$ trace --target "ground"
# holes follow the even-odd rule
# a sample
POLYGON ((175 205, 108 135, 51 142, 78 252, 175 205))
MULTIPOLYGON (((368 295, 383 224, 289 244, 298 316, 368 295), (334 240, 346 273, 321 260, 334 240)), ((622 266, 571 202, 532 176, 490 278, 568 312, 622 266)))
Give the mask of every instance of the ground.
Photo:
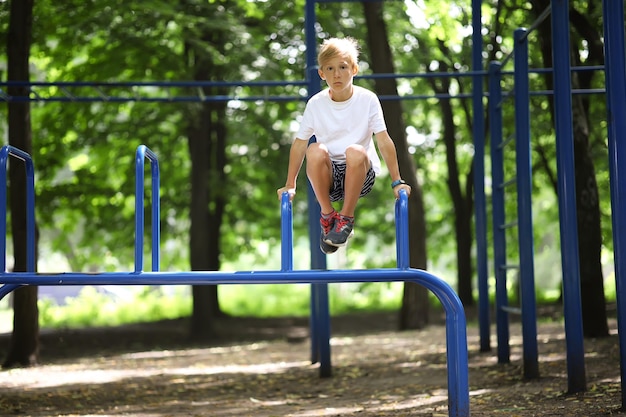
MULTIPOLYGON (((445 329, 438 314, 435 323, 420 331, 396 332, 396 314, 371 313, 332 318, 332 378, 319 378, 319 366, 311 364, 307 320, 299 318, 263 319, 224 318, 218 322, 219 339, 208 346, 187 343, 187 322, 181 319, 149 324, 96 329, 43 331, 41 337, 41 364, 31 368, 0 371, 0 416, 131 416, 146 417, 169 416, 263 417, 280 416, 418 416, 423 417, 448 416, 445 344, 445 329)), ((587 416, 620 415, 621 397, 619 347, 615 319, 610 320, 611 337, 585 341, 587 392, 567 395, 566 348, 562 321, 552 313, 550 318, 541 317, 538 333, 541 378, 524 382, 521 369, 521 332, 519 323, 511 323, 511 364, 497 364, 495 356, 495 333, 492 329, 492 352, 480 352, 477 326, 471 323, 468 327, 470 410, 473 417, 587 416)), ((0 335, 0 354, 8 347, 9 334, 0 335)))

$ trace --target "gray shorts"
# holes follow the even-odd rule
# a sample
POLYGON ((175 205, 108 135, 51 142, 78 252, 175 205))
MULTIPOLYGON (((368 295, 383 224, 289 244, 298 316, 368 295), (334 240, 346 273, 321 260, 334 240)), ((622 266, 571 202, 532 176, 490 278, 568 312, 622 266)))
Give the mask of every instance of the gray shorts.
MULTIPOLYGON (((332 202, 344 200, 344 187, 346 168, 346 164, 331 161, 332 167, 332 171, 333 183, 330 190, 330 199, 332 202)), ((369 193, 373 188, 375 181, 375 173, 370 163, 370 167, 367 173, 360 195, 362 197, 369 193)))

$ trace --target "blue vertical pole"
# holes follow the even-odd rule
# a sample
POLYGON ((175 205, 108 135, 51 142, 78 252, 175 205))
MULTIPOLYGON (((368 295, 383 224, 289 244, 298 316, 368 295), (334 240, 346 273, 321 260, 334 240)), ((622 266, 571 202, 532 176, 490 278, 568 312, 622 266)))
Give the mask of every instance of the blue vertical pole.
MULTIPOLYGON (((330 336, 330 320, 328 296, 328 284, 311 284, 311 359, 313 363, 320 362, 320 377, 331 377, 330 336)), ((305 7, 306 73, 308 83, 308 96, 310 97, 319 91, 321 87, 317 69, 316 55, 317 47, 317 40, 315 28, 316 18, 316 0, 306 0, 305 7)), ((320 231, 319 220, 320 207, 316 199, 312 188, 309 183, 308 188, 310 248, 311 256, 311 269, 327 269, 326 258, 319 248, 319 235, 320 231)))
POLYGON ((290 197, 288 192, 285 192, 281 197, 281 271, 286 272, 293 270, 293 222, 292 205, 290 201, 290 197))
POLYGON ((395 204, 396 232, 396 243, 397 265, 397 269, 406 269, 410 268, 409 234, 408 196, 405 190, 400 190, 400 197, 395 204))
POLYGON ((497 334, 497 349, 498 363, 508 363, 510 359, 508 314, 505 310, 508 304, 506 265, 506 239, 504 226, 505 222, 503 154, 501 92, 501 64, 493 61, 489 66, 489 118, 491 125, 491 141, 490 145, 491 151, 492 186, 492 211, 494 264, 494 272, 496 284, 496 294, 495 298, 497 334))
POLYGON ((569 2, 565 0, 551 0, 551 6, 553 57, 554 98, 557 157, 559 213, 560 219, 560 233, 563 279, 563 291, 568 380, 568 393, 583 392, 586 388, 580 286, 575 178, 574 172, 573 127, 569 27, 569 2))
POLYGON ((621 394, 622 408, 626 406, 626 270, 626 175, 624 155, 626 151, 626 71, 624 23, 624 0, 603 0, 603 9, 606 87, 607 105, 609 161, 611 188, 612 220, 613 232, 615 275, 617 303, 617 320, 620 343, 621 394))
POLYGON ((472 68, 474 72, 472 79, 473 127, 474 149, 474 170, 473 174, 475 209, 475 224, 477 259, 477 280, 479 299, 479 306, 478 313, 479 319, 480 351, 490 351, 489 289, 488 284, 487 248, 487 221, 485 189, 484 185, 485 177, 485 139, 483 93, 483 76, 479 73, 483 71, 482 54, 482 37, 481 10, 482 0, 472 0, 472 24, 473 28, 472 41, 472 68))
POLYGON ((151 159, 151 185, 152 193, 151 197, 152 217, 152 222, 151 226, 152 234, 152 271, 160 271, 160 171, 157 156, 152 151, 148 150, 151 159))
POLYGON ((530 103, 527 30, 519 29, 514 32, 515 47, 514 52, 514 82, 517 182, 518 220, 518 237, 520 252, 519 262, 520 274, 522 322, 523 354, 523 374, 526 379, 539 378, 537 335, 534 265, 534 247, 532 205, 532 177, 530 143, 530 103))
POLYGON ((144 174, 145 154, 146 148, 144 145, 140 145, 136 150, 135 163, 135 263, 134 272, 139 272, 143 271, 144 224, 144 174))

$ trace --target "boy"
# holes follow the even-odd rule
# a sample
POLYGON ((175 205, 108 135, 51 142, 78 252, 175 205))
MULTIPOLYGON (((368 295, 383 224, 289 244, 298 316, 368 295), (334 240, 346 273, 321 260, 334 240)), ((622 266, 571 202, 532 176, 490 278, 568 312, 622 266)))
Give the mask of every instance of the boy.
POLYGON ((391 186, 396 198, 399 198, 399 191, 404 188, 409 195, 411 188, 400 177, 395 146, 387 131, 380 101, 374 93, 364 88, 353 85, 353 78, 358 72, 358 43, 352 38, 329 38, 322 43, 318 56, 318 75, 329 87, 312 96, 306 106, 300 127, 291 148, 286 182, 284 187, 277 190, 279 201, 284 192, 289 192, 291 200, 295 194, 297 176, 306 155, 306 172, 321 209, 320 223, 321 227, 320 248, 326 254, 333 253, 353 235, 354 215, 358 199, 370 192, 374 184, 376 175, 380 173, 380 160, 373 144, 372 135, 376 140, 377 147, 385 162, 392 180, 391 186), (340 213, 336 211, 331 203, 344 200, 340 213), (316 142, 308 146, 308 139, 315 134, 316 142))

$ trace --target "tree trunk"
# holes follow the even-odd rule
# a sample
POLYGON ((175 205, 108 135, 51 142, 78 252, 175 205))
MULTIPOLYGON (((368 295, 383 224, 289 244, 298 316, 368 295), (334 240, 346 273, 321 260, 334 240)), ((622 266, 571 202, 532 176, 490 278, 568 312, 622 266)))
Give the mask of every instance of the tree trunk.
MULTIPOLYGON (((220 102, 201 104, 196 118, 190 128, 188 137, 190 155, 192 163, 191 194, 191 219, 190 242, 191 266, 192 270, 216 271, 220 269, 220 231, 226 202, 224 185, 226 178, 224 170, 226 163, 226 103, 220 102)), ((218 294, 218 287, 214 285, 205 285, 192 287, 193 304, 190 334, 193 340, 207 340, 214 337, 215 331, 211 323, 214 318, 223 315, 219 305, 218 294)), ((214 75, 219 77, 219 67, 212 62, 210 55, 192 47, 186 51, 194 68, 194 81, 205 81, 214 75)), ((205 34, 204 41, 215 46, 219 50, 224 45, 222 32, 205 34)), ((209 96, 216 94, 210 87, 204 87, 204 95, 209 96)), ((216 92, 225 95, 225 91, 216 92)))
MULTIPOLYGON (((9 352, 2 367, 28 366, 36 363, 38 358, 39 332, 37 298, 38 292, 36 286, 26 286, 15 291, 13 300, 14 308, 13 330, 9 352)), ((13 0, 11 3, 9 29, 7 39, 8 81, 29 81, 29 57, 32 34, 33 0, 13 0)), ((15 262, 13 271, 27 271, 26 228, 26 178, 23 164, 13 159, 9 165, 11 225, 15 262)), ((8 125, 9 144, 32 155, 32 136, 30 116, 30 106, 29 102, 13 103, 8 104, 8 125)), ((8 94, 14 96, 28 96, 28 87, 9 87, 8 94)))
MULTIPOLYGON (((391 100, 382 102, 389 133, 393 139, 396 146, 400 171, 402 176, 413 188, 409 200, 410 254, 410 266, 415 268, 426 269, 427 264, 425 211, 421 186, 417 180, 415 163, 408 150, 402 107, 399 100, 391 100)), ((387 29, 382 14, 383 2, 364 2, 363 6, 368 29, 367 41, 372 59, 371 65, 374 73, 395 73, 387 33, 387 29)), ((420 285, 408 282, 404 284, 402 305, 399 318, 399 326, 401 330, 423 328, 429 322, 429 305, 428 290, 420 285)), ((397 95, 397 85, 395 79, 376 79, 375 84, 377 93, 383 95, 397 95)))
MULTIPOLYGON (((461 184, 456 153, 456 126, 454 122, 454 114, 450 99, 440 99, 439 104, 442 112, 443 130, 443 137, 446 149, 446 157, 448 177, 447 183, 454 209, 454 223, 456 242, 458 295, 465 307, 474 305, 472 282, 472 244, 473 240, 472 227, 472 199, 471 188, 467 189, 464 196, 461 184)), ((439 81, 431 77, 429 81, 435 93, 440 94, 450 94, 450 78, 443 78, 439 81)), ((439 61, 439 67, 442 72, 447 72, 449 68, 446 62, 439 61)), ((447 51, 445 45, 440 41, 440 48, 445 55, 447 51)), ((468 185, 473 182, 467 181, 468 185)))
MULTIPOLYGON (((595 171, 589 143, 589 113, 588 98, 580 95, 573 95, 572 100, 576 195, 577 223, 579 235, 578 244, 583 325, 584 337, 601 337, 609 335, 605 301, 601 257, 602 236, 599 197, 595 171)), ((586 18, 575 10, 571 8, 570 19, 576 31, 575 35, 587 41, 589 46, 589 56, 585 65, 602 65, 602 50, 601 35, 586 18)), ((546 69, 552 67, 552 50, 550 25, 545 22, 539 26, 542 55, 546 69)), ((572 76, 572 89, 590 89, 593 73, 572 76)), ((533 9, 537 15, 549 5, 549 0, 534 0, 533 9)), ((571 47, 574 65, 580 64, 577 48, 573 43, 571 47)), ((553 88, 552 76, 545 77, 548 90, 553 88)), ((550 97, 550 106, 553 111, 553 101, 550 97)))

